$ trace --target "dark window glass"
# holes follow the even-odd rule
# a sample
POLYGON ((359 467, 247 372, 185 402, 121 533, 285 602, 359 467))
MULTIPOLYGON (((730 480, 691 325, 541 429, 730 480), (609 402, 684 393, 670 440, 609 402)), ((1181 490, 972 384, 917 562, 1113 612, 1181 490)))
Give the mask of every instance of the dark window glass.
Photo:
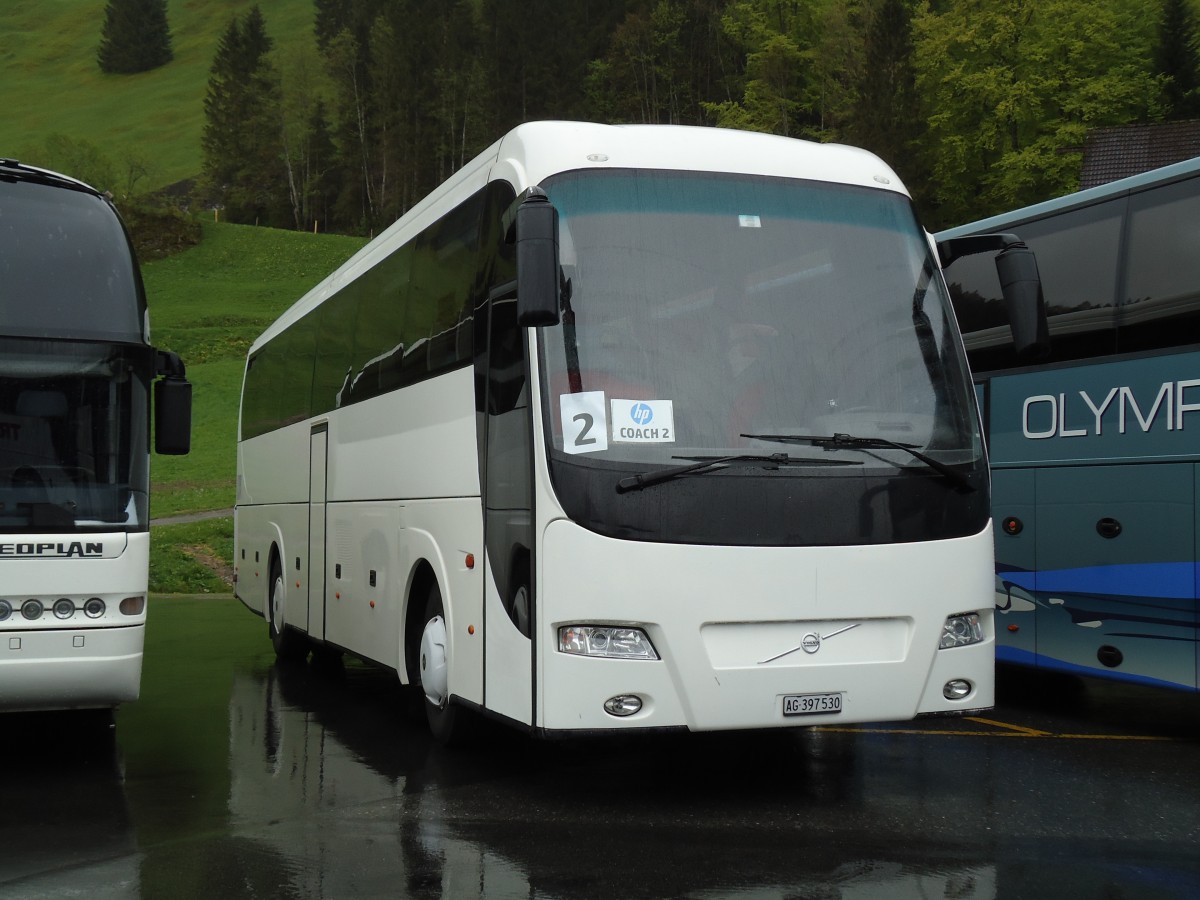
POLYGON ((318 323, 316 335, 316 361, 313 375, 312 406, 313 415, 318 415, 340 407, 349 401, 349 388, 353 373, 354 338, 357 312, 356 295, 351 291, 343 291, 327 300, 317 311, 318 323))
POLYGON ((1200 178, 1131 196, 1126 285, 1120 319, 1119 349, 1124 352, 1200 343, 1200 178))
MULTIPOLYGON (((1124 198, 1040 220, 1006 226, 1005 230, 1015 233, 1035 251, 1046 301, 1054 360, 1064 360, 1109 354, 1115 350, 1116 281, 1124 198)), ((945 273, 973 368, 980 371, 1017 365, 993 255, 986 252, 956 261, 945 273)))
POLYGON ((351 402, 356 402, 404 385, 403 359, 406 348, 401 330, 411 274, 413 250, 411 244, 400 248, 370 271, 361 276, 347 288, 356 295, 357 315, 353 364, 354 371, 350 394, 351 402))
POLYGON ((35 337, 67 337, 143 343, 145 304, 128 240, 116 214, 104 200, 94 194, 29 182, 0 180, 0 332, 35 337))
POLYGON ((310 313, 290 327, 283 333, 274 349, 273 362, 277 369, 278 411, 279 427, 305 420, 310 416, 310 406, 316 333, 316 313, 310 313))
POLYGON ((251 360, 246 373, 242 412, 243 440, 415 382, 458 365, 470 364, 473 355, 472 320, 478 289, 479 221, 483 192, 459 206, 271 340, 251 360))
POLYGON ((470 317, 471 306, 469 299, 476 271, 481 197, 463 204, 426 230, 417 240, 414 255, 414 273, 405 316, 404 335, 406 339, 405 365, 412 381, 442 371, 470 358, 470 346, 460 347, 459 325, 470 317))
POLYGON ((0 338, 0 528, 10 532, 143 531, 148 529, 148 403, 152 357, 148 348, 128 345, 0 338))

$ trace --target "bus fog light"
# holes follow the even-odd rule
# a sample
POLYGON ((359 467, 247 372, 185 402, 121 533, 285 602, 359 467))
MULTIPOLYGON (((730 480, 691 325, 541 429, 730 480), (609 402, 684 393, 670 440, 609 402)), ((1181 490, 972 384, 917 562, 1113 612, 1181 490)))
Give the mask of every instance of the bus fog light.
POLYGON ((21 611, 23 617, 29 620, 34 620, 40 618, 44 610, 43 604, 38 599, 29 599, 22 604, 21 611))
POLYGON ((962 613, 949 616, 945 621, 938 649, 945 649, 970 645, 984 641, 983 627, 978 613, 962 613))
POLYGON ((944 685, 943 692, 944 697, 948 700, 962 700, 971 694, 973 690, 973 686, 970 681, 963 679, 954 679, 949 681, 944 685))
POLYGON ((70 619, 75 613, 75 606, 73 601, 67 598, 61 598, 53 604, 53 612, 56 617, 60 619, 70 619))
POLYGON ((559 628, 559 651, 570 654, 610 658, 655 660, 659 657, 645 632, 639 627, 572 625, 559 628))
POLYGON ((612 716, 621 717, 627 717, 635 714, 642 709, 642 700, 634 695, 618 695, 606 700, 603 705, 606 712, 612 716))
POLYGON ((84 610, 86 615, 91 618, 99 618, 104 615, 106 608, 104 601, 97 597, 89 598, 85 603, 84 610))
POLYGON ((144 611, 145 605, 145 597, 140 595, 131 597, 124 598, 119 605, 119 609, 122 614, 129 616, 134 616, 139 615, 144 611))
POLYGON ((12 611, 12 606, 10 602, 6 600, 0 600, 0 621, 4 621, 11 617, 12 611))

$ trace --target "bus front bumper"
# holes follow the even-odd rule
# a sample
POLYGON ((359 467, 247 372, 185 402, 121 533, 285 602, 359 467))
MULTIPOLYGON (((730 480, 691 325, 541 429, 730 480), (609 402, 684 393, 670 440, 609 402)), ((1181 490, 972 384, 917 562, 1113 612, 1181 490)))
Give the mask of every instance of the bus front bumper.
POLYGON ((813 548, 693 547, 612 540, 560 520, 546 528, 538 677, 541 684, 538 725, 546 731, 684 727, 694 731, 788 727, 912 719, 919 715, 965 713, 994 705, 994 639, 991 528, 966 538, 917 544, 813 548), (643 630, 659 659, 606 658, 561 652, 559 629, 575 625, 627 626, 643 630), (937 647, 948 616, 977 613, 984 638, 977 643, 941 650, 937 647), (963 693, 951 697, 950 684, 958 682, 963 693))
POLYGON ((139 694, 145 626, 141 624, 130 627, 11 631, 0 634, 0 711, 25 711, 113 707, 121 703, 136 700, 139 694))

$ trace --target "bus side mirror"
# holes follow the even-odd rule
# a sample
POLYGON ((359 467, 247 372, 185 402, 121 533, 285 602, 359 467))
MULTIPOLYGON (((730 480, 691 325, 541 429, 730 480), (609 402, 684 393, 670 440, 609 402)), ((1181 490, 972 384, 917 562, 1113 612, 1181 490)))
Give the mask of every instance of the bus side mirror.
POLYGON ((183 364, 177 354, 169 351, 156 351, 157 359, 156 374, 164 376, 154 383, 154 395, 155 452, 162 455, 184 455, 190 453, 190 438, 192 395, 192 386, 186 379, 183 364))
POLYGON ((943 270, 962 257, 978 253, 998 251, 995 262, 1013 339, 1015 352, 1020 359, 1032 362, 1043 360, 1049 356, 1050 346, 1046 309, 1035 254, 1014 234, 978 234, 947 239, 937 243, 938 254, 943 270))
POLYGON ((1049 356, 1050 345, 1046 309, 1035 254, 1023 242, 1008 246, 996 256, 995 262, 1007 311, 1017 357, 1032 362, 1044 360, 1049 356))
POLYGON ((515 217, 517 278, 517 322, 521 327, 538 327, 554 325, 560 321, 560 299, 561 281, 558 236, 558 213, 543 191, 532 187, 517 208, 515 217))

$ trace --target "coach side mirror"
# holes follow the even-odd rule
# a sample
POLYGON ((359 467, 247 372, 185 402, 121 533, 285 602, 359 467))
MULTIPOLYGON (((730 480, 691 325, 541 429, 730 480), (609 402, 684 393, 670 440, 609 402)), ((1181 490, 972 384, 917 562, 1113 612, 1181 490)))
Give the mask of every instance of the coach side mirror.
POLYGON ((558 236, 558 213, 542 190, 535 187, 528 190, 516 210, 515 229, 516 233, 517 293, 518 325, 525 327, 538 327, 554 325, 560 321, 560 299, 561 281, 558 236))
POLYGON ((978 253, 1000 251, 994 259, 1013 338, 1015 352, 1020 359, 1031 362, 1043 360, 1049 356, 1050 348, 1046 308, 1035 254, 1014 234, 977 234, 951 238, 938 242, 937 247, 940 262, 944 270, 961 257, 978 253))
POLYGON ((154 383, 155 452, 162 455, 184 455, 190 453, 190 436, 192 397, 192 385, 186 380, 184 366, 178 355, 169 351, 156 351, 157 362, 156 374, 164 376, 154 383))
POLYGON ((1046 308, 1035 254, 1022 241, 1008 246, 996 256, 995 262, 1007 311, 1016 354, 1020 359, 1032 362, 1041 361, 1048 357, 1050 348, 1046 308))

